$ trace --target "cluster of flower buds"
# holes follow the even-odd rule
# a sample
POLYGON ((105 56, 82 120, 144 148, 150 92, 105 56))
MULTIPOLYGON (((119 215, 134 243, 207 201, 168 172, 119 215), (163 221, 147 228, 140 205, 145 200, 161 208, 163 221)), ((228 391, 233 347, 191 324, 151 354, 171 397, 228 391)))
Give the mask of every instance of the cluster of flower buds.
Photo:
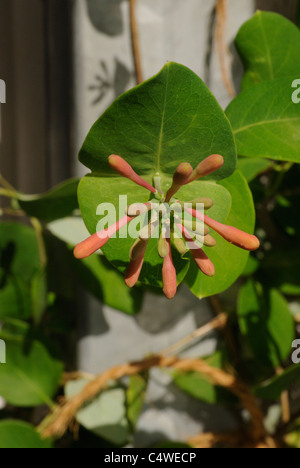
POLYGON ((213 247, 217 244, 210 232, 210 228, 230 243, 245 250, 253 251, 259 248, 259 241, 256 236, 248 234, 236 228, 222 224, 208 217, 204 212, 213 206, 213 201, 208 198, 199 198, 187 203, 174 198, 179 189, 185 185, 207 176, 218 170, 225 163, 222 156, 213 154, 202 161, 194 170, 189 163, 181 163, 174 173, 172 185, 164 196, 160 188, 156 189, 138 175, 124 159, 116 155, 111 155, 108 159, 110 167, 119 174, 151 192, 152 200, 146 203, 136 203, 128 207, 126 215, 116 223, 103 231, 96 233, 75 247, 74 254, 76 258, 83 259, 101 249, 109 240, 113 236, 137 216, 144 216, 145 222, 139 233, 139 237, 134 243, 129 254, 130 263, 125 274, 125 282, 130 289, 138 282, 143 266, 146 251, 150 238, 157 238, 158 255, 163 259, 162 277, 164 294, 170 299, 174 297, 177 291, 177 277, 172 255, 172 245, 182 255, 190 252, 195 263, 202 273, 210 277, 215 276, 215 267, 204 251, 202 246, 213 247), (200 206, 204 208, 202 210, 196 209, 200 206))

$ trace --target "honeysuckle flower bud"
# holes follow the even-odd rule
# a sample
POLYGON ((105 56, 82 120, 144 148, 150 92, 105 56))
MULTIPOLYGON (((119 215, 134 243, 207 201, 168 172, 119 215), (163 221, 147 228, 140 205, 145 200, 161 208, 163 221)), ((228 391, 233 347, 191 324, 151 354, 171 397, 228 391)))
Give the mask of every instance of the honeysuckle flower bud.
POLYGON ((174 236, 173 242, 174 244, 174 246, 180 255, 185 255, 188 250, 188 249, 183 239, 179 238, 174 236))
POLYGON ((245 250, 253 251, 259 249, 260 243, 258 239, 255 235, 251 235, 240 230, 234 227, 225 225, 220 223, 197 211, 192 209, 186 210, 196 218, 202 221, 211 228, 215 231, 222 237, 230 243, 245 250))
POLYGON ((139 237, 133 245, 130 251, 130 259, 133 260, 137 260, 145 251, 145 242, 147 247, 148 240, 140 239, 139 237))
POLYGON ((216 240, 209 234, 204 237, 203 244, 208 247, 212 247, 216 246, 216 240))
POLYGON ((221 155, 215 154, 213 154, 202 161, 196 168, 191 175, 187 183, 193 182, 194 181, 200 178, 208 176, 222 167, 224 163, 224 159, 221 155))
POLYGON ((193 200, 189 202, 179 202, 179 204, 183 207, 187 204, 193 205, 191 207, 195 209, 197 208, 197 205, 202 204, 204 205, 204 209, 207 210, 209 210, 214 204, 213 200, 212 200, 209 198, 205 198, 201 197, 203 198, 198 198, 193 200))
POLYGON ((168 239, 167 242, 168 248, 168 252, 165 258, 164 258, 162 274, 163 282, 163 291, 165 295, 168 299, 172 299, 176 295, 177 289, 177 279, 176 270, 173 261, 172 257, 172 253, 170 239, 168 239))
POLYGON ((74 254, 75 258, 79 259, 83 259, 88 257, 104 246, 108 242, 110 238, 118 232, 118 231, 132 220, 132 218, 128 216, 125 216, 118 221, 118 222, 106 229, 102 231, 96 233, 77 245, 74 250, 74 254))
POLYGON ((192 231, 200 235, 204 236, 208 234, 209 232, 209 228, 203 223, 188 220, 183 222, 184 226, 190 231, 192 231))
POLYGON ((112 169, 116 172, 134 182, 138 185, 146 189, 155 194, 156 193, 156 189, 138 175, 128 163, 121 157, 117 155, 111 155, 108 159, 109 164, 112 169))
POLYGON ((166 233, 162 232, 159 239, 158 244, 158 251, 159 255, 161 258, 165 258, 168 254, 169 248, 168 242, 166 238, 166 233))
POLYGON ((135 203, 131 205, 127 208, 127 212, 128 216, 130 216, 135 217, 145 213, 151 210, 152 206, 151 207, 151 202, 146 202, 148 203, 135 203))
POLYGON ((166 197, 166 202, 169 202, 171 199, 182 186, 186 184, 190 177, 193 172, 193 170, 192 166, 188 163, 181 163, 177 168, 174 174, 173 179, 173 183, 171 187, 168 191, 166 197))
POLYGON ((142 248, 139 249, 139 256, 136 258, 131 260, 125 274, 125 281, 126 285, 130 288, 134 287, 138 281, 143 266, 146 249, 148 244, 148 240, 143 242, 142 243, 142 248))
POLYGON ((195 262, 198 267, 206 276, 213 277, 215 274, 215 268, 213 264, 202 249, 197 249, 199 250, 191 250, 191 254, 195 262))
POLYGON ((196 264, 201 271, 207 276, 211 277, 215 275, 215 268, 213 264, 201 248, 199 248, 183 225, 177 225, 178 228, 182 233, 184 237, 189 244, 191 248, 190 252, 196 264))

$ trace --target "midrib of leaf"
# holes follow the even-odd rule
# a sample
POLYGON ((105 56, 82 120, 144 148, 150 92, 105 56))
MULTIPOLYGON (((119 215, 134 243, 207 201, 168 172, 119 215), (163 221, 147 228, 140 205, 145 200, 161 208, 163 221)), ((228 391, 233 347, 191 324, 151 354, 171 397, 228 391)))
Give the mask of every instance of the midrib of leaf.
POLYGON ((296 117, 294 118, 279 119, 269 120, 263 121, 250 124, 233 131, 233 132, 235 135, 241 132, 246 130, 257 126, 261 126, 274 123, 278 123, 295 121, 300 120, 300 117, 296 117))
POLYGON ((271 57, 270 48, 269 48, 263 25, 262 18, 262 14, 260 13, 259 15, 262 34, 266 49, 268 62, 269 63, 270 73, 271 79, 274 79, 274 72, 271 57))
POLYGON ((158 144, 158 149, 156 157, 156 163, 155 172, 160 172, 161 153, 162 151, 163 135, 165 122, 165 118, 167 101, 167 96, 169 79, 169 75, 170 71, 169 67, 167 67, 168 73, 166 81, 166 86, 164 103, 162 115, 162 119, 160 133, 158 144))

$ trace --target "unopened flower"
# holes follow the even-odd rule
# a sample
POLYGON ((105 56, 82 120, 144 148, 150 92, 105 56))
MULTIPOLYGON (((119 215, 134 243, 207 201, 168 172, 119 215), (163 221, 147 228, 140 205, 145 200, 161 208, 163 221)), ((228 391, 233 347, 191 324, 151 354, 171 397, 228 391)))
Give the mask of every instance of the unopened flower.
POLYGON ((151 192, 156 194, 156 189, 138 175, 133 169, 122 157, 115 155, 111 155, 108 159, 109 164, 111 168, 122 176, 132 181, 138 185, 145 188, 151 192))
POLYGON ((74 254, 75 258, 79 259, 83 259, 88 257, 93 254, 104 246, 109 240, 113 236, 123 227, 130 222, 133 218, 125 216, 113 225, 102 231, 96 233, 77 245, 74 250, 74 254))
POLYGON ((165 257, 163 263, 162 277, 163 279, 163 291, 165 295, 169 300, 175 297, 177 290, 177 276, 175 267, 173 262, 172 255, 171 244, 170 239, 167 240, 168 250, 167 254, 165 257))
POLYGON ((166 202, 168 203, 181 187, 186 184, 193 172, 193 170, 192 166, 188 163, 181 163, 177 168, 174 174, 173 179, 173 183, 171 187, 168 191, 166 197, 166 202))

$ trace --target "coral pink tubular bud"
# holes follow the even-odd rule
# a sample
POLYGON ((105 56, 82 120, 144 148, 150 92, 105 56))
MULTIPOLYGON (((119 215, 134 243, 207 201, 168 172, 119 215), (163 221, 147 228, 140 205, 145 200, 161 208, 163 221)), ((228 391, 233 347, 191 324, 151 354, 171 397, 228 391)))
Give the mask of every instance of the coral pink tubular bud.
POLYGON ((96 233, 90 237, 77 245, 74 250, 74 254, 75 258, 79 259, 83 259, 88 257, 93 254, 98 250, 102 248, 108 241, 109 239, 108 235, 102 238, 99 238, 98 233, 96 233))
POLYGON ((146 242, 143 242, 143 249, 141 249, 139 253, 139 257, 132 260, 130 262, 125 274, 125 281, 126 285, 130 288, 134 287, 138 281, 143 266, 145 253, 148 243, 148 241, 144 241, 146 242))
POLYGON ((162 272, 163 284, 163 291, 165 295, 168 299, 172 299, 176 295, 177 289, 177 279, 176 270, 173 262, 172 255, 170 239, 167 240, 168 246, 168 253, 164 259, 162 272))
POLYGON ((111 155, 108 159, 109 164, 111 168, 122 176, 127 178, 134 182, 138 185, 148 190, 153 193, 156 193, 156 189, 138 175, 133 169, 122 157, 115 155, 111 155))
POLYGON ((204 237, 203 244, 208 247, 212 247, 216 246, 216 241, 211 235, 207 235, 204 237))
POLYGON ((133 219, 127 216, 125 216, 113 225, 106 229, 102 231, 96 233, 77 245, 74 250, 74 254, 75 258, 79 259, 83 259, 88 257, 104 246, 109 240, 112 236, 133 219))
POLYGON ((173 183, 171 187, 168 191, 166 197, 167 204, 170 200, 182 186, 186 184, 193 172, 193 170, 192 166, 188 163, 181 163, 177 168, 174 174, 173 179, 173 183))
POLYGON ((189 232, 182 224, 176 224, 176 226, 178 229, 182 234, 184 238, 188 243, 188 247, 189 249, 198 250, 199 248, 199 246, 198 246, 189 232))
POLYGON ((130 251, 130 259, 133 260, 137 260, 142 255, 144 255, 145 251, 145 242, 147 247, 148 240, 137 239, 130 251))
POLYGON ((191 254, 196 264, 201 271, 206 275, 212 278, 215 274, 215 268, 213 264, 209 258, 207 256, 202 249, 197 249, 199 250, 191 250, 191 254))
POLYGON ((173 242, 176 249, 180 255, 185 255, 188 250, 186 245, 184 241, 180 238, 178 238, 174 236, 174 238, 173 242))
POLYGON ((193 172, 188 182, 189 183, 198 179, 202 177, 205 177, 215 172, 222 167, 224 163, 224 159, 221 155, 215 154, 213 154, 205 159, 200 163, 199 164, 193 172))
POLYGON ((253 251, 258 249, 260 245, 259 239, 255 235, 251 235, 240 230, 234 227, 222 224, 195 210, 186 210, 191 214, 198 219, 203 221, 226 240, 230 243, 245 250, 253 251))

